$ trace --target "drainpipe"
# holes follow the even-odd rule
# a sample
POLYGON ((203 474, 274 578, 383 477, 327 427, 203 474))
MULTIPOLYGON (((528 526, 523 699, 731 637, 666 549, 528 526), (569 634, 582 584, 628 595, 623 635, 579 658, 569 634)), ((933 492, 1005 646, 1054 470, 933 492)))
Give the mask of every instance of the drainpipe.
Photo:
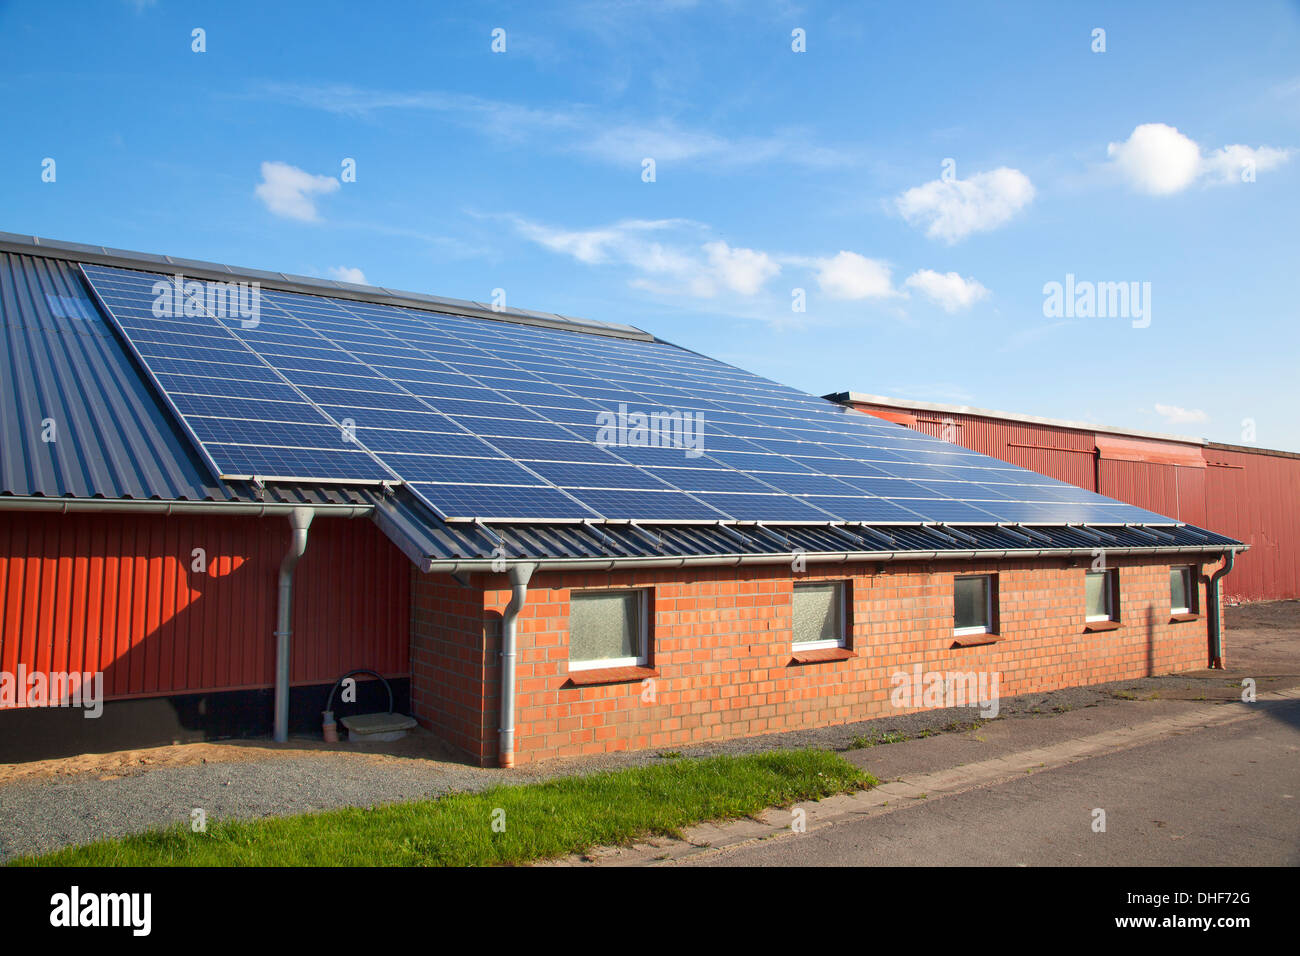
POLYGON ((293 536, 291 545, 282 560, 279 572, 276 641, 276 668, 275 673, 273 738, 275 742, 286 742, 288 737, 293 588, 295 566, 306 550, 309 527, 314 516, 312 508, 295 508, 288 514, 293 536))
POLYGON ((1207 598, 1209 605, 1209 618, 1211 669, 1223 669, 1222 627, 1220 601, 1220 580, 1233 570, 1235 559, 1235 550, 1226 551, 1224 565, 1210 576, 1207 598))
POLYGON ((527 585, 537 566, 535 563, 520 563, 511 567, 509 573, 512 590, 512 596, 504 612, 502 625, 500 730, 499 737, 499 765, 504 768, 514 767, 514 732, 516 692, 517 618, 527 599, 527 585))

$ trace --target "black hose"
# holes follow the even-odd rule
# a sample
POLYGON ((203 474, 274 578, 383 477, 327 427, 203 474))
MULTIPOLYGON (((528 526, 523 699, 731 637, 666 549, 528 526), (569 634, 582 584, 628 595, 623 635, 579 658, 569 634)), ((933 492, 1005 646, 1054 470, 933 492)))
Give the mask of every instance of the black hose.
POLYGON ((332 713, 334 695, 343 681, 352 676, 359 674, 364 674, 372 676, 382 682, 388 694, 389 703, 387 712, 391 714, 394 710, 394 696, 389 682, 379 673, 370 669, 361 668, 350 671, 341 676, 334 684, 328 697, 325 712, 332 713))

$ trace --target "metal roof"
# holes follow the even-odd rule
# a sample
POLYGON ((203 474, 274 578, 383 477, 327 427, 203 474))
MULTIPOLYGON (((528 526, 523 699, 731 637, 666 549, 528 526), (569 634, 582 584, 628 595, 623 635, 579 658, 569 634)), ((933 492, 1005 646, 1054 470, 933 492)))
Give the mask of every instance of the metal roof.
POLYGON ((0 321, 5 347, 0 357, 0 509, 87 510, 138 508, 168 512, 208 506, 240 514, 277 512, 297 504, 367 513, 412 561, 426 570, 498 570, 501 561, 531 560, 566 567, 648 565, 776 563, 805 553, 810 561, 1088 555, 1103 547, 1108 553, 1215 552, 1242 547, 1238 541, 1195 528, 945 526, 777 525, 512 524, 445 523, 404 488, 226 482, 213 475, 89 295, 68 248, 56 257, 0 252, 0 321))
POLYGON ((419 514, 419 503, 398 495, 378 503, 375 520, 424 570, 504 570, 500 562, 525 560, 572 568, 601 568, 624 564, 651 565, 789 563, 802 554, 810 561, 886 561, 914 559, 1004 558, 1049 556, 1093 559, 1100 549, 1108 555, 1190 552, 1219 553, 1242 546, 1228 537, 1186 526, 1157 529, 1122 527, 1100 529, 1079 527, 917 526, 767 526, 601 525, 577 524, 447 525, 419 514))
POLYGON ((64 261, 0 253, 0 321, 5 347, 0 357, 0 494, 145 499, 227 501, 237 497, 231 488, 213 477, 151 389, 85 291, 77 269, 64 261))

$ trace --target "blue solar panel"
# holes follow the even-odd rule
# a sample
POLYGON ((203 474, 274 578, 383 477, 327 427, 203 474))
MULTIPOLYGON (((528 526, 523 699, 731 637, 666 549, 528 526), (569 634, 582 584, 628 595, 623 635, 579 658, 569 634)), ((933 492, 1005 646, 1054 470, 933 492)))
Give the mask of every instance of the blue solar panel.
POLYGON ((841 407, 673 346, 296 293, 264 291, 257 324, 206 314, 154 316, 154 284, 170 277, 87 264, 83 268, 98 296, 222 474, 334 481, 405 480, 447 518, 546 520, 596 519, 666 521, 1037 522, 1174 523, 1166 519, 841 407), (638 436, 627 414, 653 416, 658 430, 638 436), (611 417, 624 427, 610 438, 611 417))
POLYGON ((236 420, 195 415, 187 420, 201 441, 222 444, 251 444, 274 445, 304 448, 337 448, 349 450, 341 428, 334 426, 273 421, 236 420))
POLYGON ((678 522, 723 520, 732 516, 727 512, 711 507, 702 499, 706 496, 695 496, 679 491, 661 491, 601 489, 584 489, 574 494, 609 519, 678 522))
MULTIPOLYGON (((630 465, 557 462, 529 462, 528 467, 557 486, 567 488, 635 489, 653 490, 670 490, 670 486, 642 469, 630 465)), ((576 497, 588 500, 584 494, 576 497)))
POLYGON ((502 458, 468 458, 460 456, 420 455, 385 453, 382 457, 386 464, 408 481, 462 484, 503 484, 545 486, 545 482, 520 465, 502 458))
POLYGON ((717 493, 699 493, 698 498, 720 511, 739 520, 754 521, 809 522, 823 522, 834 519, 834 512, 821 510, 815 499, 805 501, 791 496, 775 493, 765 495, 717 493))
POLYGON ((408 487, 428 504, 449 518, 472 518, 487 515, 499 516, 501 520, 538 520, 599 519, 601 514, 583 506, 561 491, 544 487, 520 487, 485 485, 438 485, 414 483, 408 487))
POLYGON ((395 480, 397 476, 363 451, 345 451, 327 448, 286 448, 241 444, 209 443, 204 446, 214 458, 223 463, 223 472, 229 477, 276 479, 292 479, 307 473, 315 474, 321 477, 363 481, 395 480))

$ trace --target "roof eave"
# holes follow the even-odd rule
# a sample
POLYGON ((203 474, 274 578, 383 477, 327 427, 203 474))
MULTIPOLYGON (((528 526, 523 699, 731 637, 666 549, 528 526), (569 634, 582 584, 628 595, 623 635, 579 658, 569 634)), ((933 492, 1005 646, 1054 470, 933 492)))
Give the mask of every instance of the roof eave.
MULTIPOLYGON (((582 558, 526 558, 519 561, 481 558, 452 560, 427 558, 420 567, 426 573, 443 573, 502 572, 515 563, 535 564, 539 571, 607 571, 628 569, 789 564, 791 560, 789 553, 685 556, 582 558)), ((809 563, 890 563, 912 561, 959 560, 991 560, 1094 557, 1095 548, 1069 549, 982 549, 938 551, 833 552, 800 554, 801 559, 809 563)), ((1242 544, 1106 548, 1107 556, 1170 554, 1218 554, 1248 551, 1250 546, 1242 544)))

